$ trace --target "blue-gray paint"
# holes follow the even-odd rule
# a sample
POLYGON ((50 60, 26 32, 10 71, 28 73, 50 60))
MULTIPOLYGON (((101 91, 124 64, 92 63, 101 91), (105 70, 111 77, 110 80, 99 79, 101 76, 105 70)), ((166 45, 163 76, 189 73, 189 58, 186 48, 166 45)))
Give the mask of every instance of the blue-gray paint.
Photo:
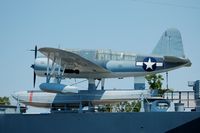
POLYGON ((34 132, 49 133, 63 132, 72 133, 80 133, 84 132, 91 133, 125 133, 123 132, 130 133, 162 133, 171 131, 184 133, 185 132, 199 132, 200 112, 172 112, 168 113, 162 112, 146 112, 142 113, 63 113, 41 114, 29 114, 25 115, 21 114, 0 114, 0 133, 12 133, 16 132, 25 133, 36 133, 34 132), (194 125, 187 126, 189 122, 194 125))
POLYGON ((134 89, 137 90, 144 90, 145 88, 145 83, 134 83, 134 89))
POLYGON ((193 89, 195 93, 195 99, 200 99, 200 80, 196 80, 194 85, 193 88, 193 89))
POLYGON ((166 55, 169 56, 183 57, 183 58, 185 57, 183 48, 181 35, 179 31, 176 29, 172 28, 167 30, 166 30, 161 37, 157 45, 154 49, 152 53, 152 54, 166 56, 166 55))

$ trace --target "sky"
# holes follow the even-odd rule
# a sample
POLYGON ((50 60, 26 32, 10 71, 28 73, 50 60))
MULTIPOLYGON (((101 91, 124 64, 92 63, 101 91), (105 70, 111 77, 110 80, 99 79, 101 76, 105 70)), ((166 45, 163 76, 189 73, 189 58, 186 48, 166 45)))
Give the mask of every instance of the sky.
MULTIPOLYGON (((38 90, 41 83, 46 81, 44 78, 37 78, 36 87, 33 89, 33 71, 30 67, 34 60, 34 53, 29 51, 36 45, 39 47, 51 47, 89 49, 111 49, 115 51, 128 51, 136 53, 149 54, 156 45, 162 34, 168 28, 175 28, 179 29, 182 35, 183 43, 186 57, 191 60, 192 64, 191 68, 183 68, 169 72, 169 88, 176 90, 185 90, 192 89, 187 86, 187 81, 194 81, 199 79, 199 70, 200 64, 199 60, 200 40, 200 0, 16 0, 0 0, 0 67, 0 87, 0 96, 9 96, 16 91, 31 90, 38 90)), ((112 79, 106 80, 105 88, 133 88, 133 78, 125 79, 112 79)), ((87 83, 83 83, 78 87, 83 88, 87 88, 87 83)), ((73 83, 74 80, 65 80, 66 84, 73 83)))

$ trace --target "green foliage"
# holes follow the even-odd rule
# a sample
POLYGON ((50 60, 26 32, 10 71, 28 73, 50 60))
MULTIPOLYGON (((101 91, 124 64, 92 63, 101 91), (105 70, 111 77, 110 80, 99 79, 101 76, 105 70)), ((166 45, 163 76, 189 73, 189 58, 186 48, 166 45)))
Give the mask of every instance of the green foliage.
POLYGON ((110 104, 104 104, 106 105, 102 105, 98 106, 98 112, 112 112, 112 105, 110 104))
POLYGON ((117 112, 139 112, 141 107, 141 105, 139 101, 135 101, 129 102, 131 101, 124 101, 126 102, 122 102, 116 105, 116 108, 117 112))
POLYGON ((117 112, 139 112, 141 107, 141 105, 139 101, 135 101, 131 102, 125 101, 127 102, 122 102, 118 104, 114 105, 110 104, 102 105, 98 106, 98 112, 112 112, 113 110, 113 109, 117 112))
POLYGON ((154 74, 150 75, 145 76, 146 79, 149 85, 149 88, 155 90, 153 89, 158 89, 158 90, 162 89, 162 81, 165 79, 161 76, 163 75, 159 75, 154 74))
POLYGON ((9 97, 0 97, 0 105, 10 105, 10 102, 9 97))
POLYGON ((123 112, 139 112, 141 107, 141 103, 138 101, 135 101, 131 102, 125 102, 125 111, 123 112))
POLYGON ((165 79, 161 76, 163 75, 157 74, 159 75, 153 74, 152 75, 148 75, 145 77, 149 85, 149 88, 153 90, 158 90, 158 95, 162 96, 163 94, 167 92, 171 92, 173 90, 171 89, 163 89, 162 86, 162 81, 165 79))

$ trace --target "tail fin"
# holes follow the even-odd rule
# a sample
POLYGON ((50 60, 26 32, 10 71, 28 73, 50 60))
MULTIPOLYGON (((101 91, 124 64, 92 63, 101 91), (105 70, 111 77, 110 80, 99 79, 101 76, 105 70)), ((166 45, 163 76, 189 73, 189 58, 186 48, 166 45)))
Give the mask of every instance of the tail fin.
POLYGON ((152 54, 157 55, 168 56, 172 56, 185 58, 183 47, 181 35, 179 31, 179 30, 171 28, 172 29, 167 29, 163 34, 160 39, 157 45, 154 49, 152 53, 152 54))

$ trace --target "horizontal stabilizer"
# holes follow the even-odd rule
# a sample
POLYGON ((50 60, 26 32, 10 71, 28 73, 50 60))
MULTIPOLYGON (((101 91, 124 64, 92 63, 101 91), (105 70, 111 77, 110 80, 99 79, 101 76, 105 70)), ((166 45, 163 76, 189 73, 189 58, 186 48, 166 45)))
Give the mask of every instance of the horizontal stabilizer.
POLYGON ((181 58, 172 56, 164 56, 165 62, 167 62, 179 64, 186 64, 183 66, 190 67, 192 65, 191 61, 188 59, 181 58))

